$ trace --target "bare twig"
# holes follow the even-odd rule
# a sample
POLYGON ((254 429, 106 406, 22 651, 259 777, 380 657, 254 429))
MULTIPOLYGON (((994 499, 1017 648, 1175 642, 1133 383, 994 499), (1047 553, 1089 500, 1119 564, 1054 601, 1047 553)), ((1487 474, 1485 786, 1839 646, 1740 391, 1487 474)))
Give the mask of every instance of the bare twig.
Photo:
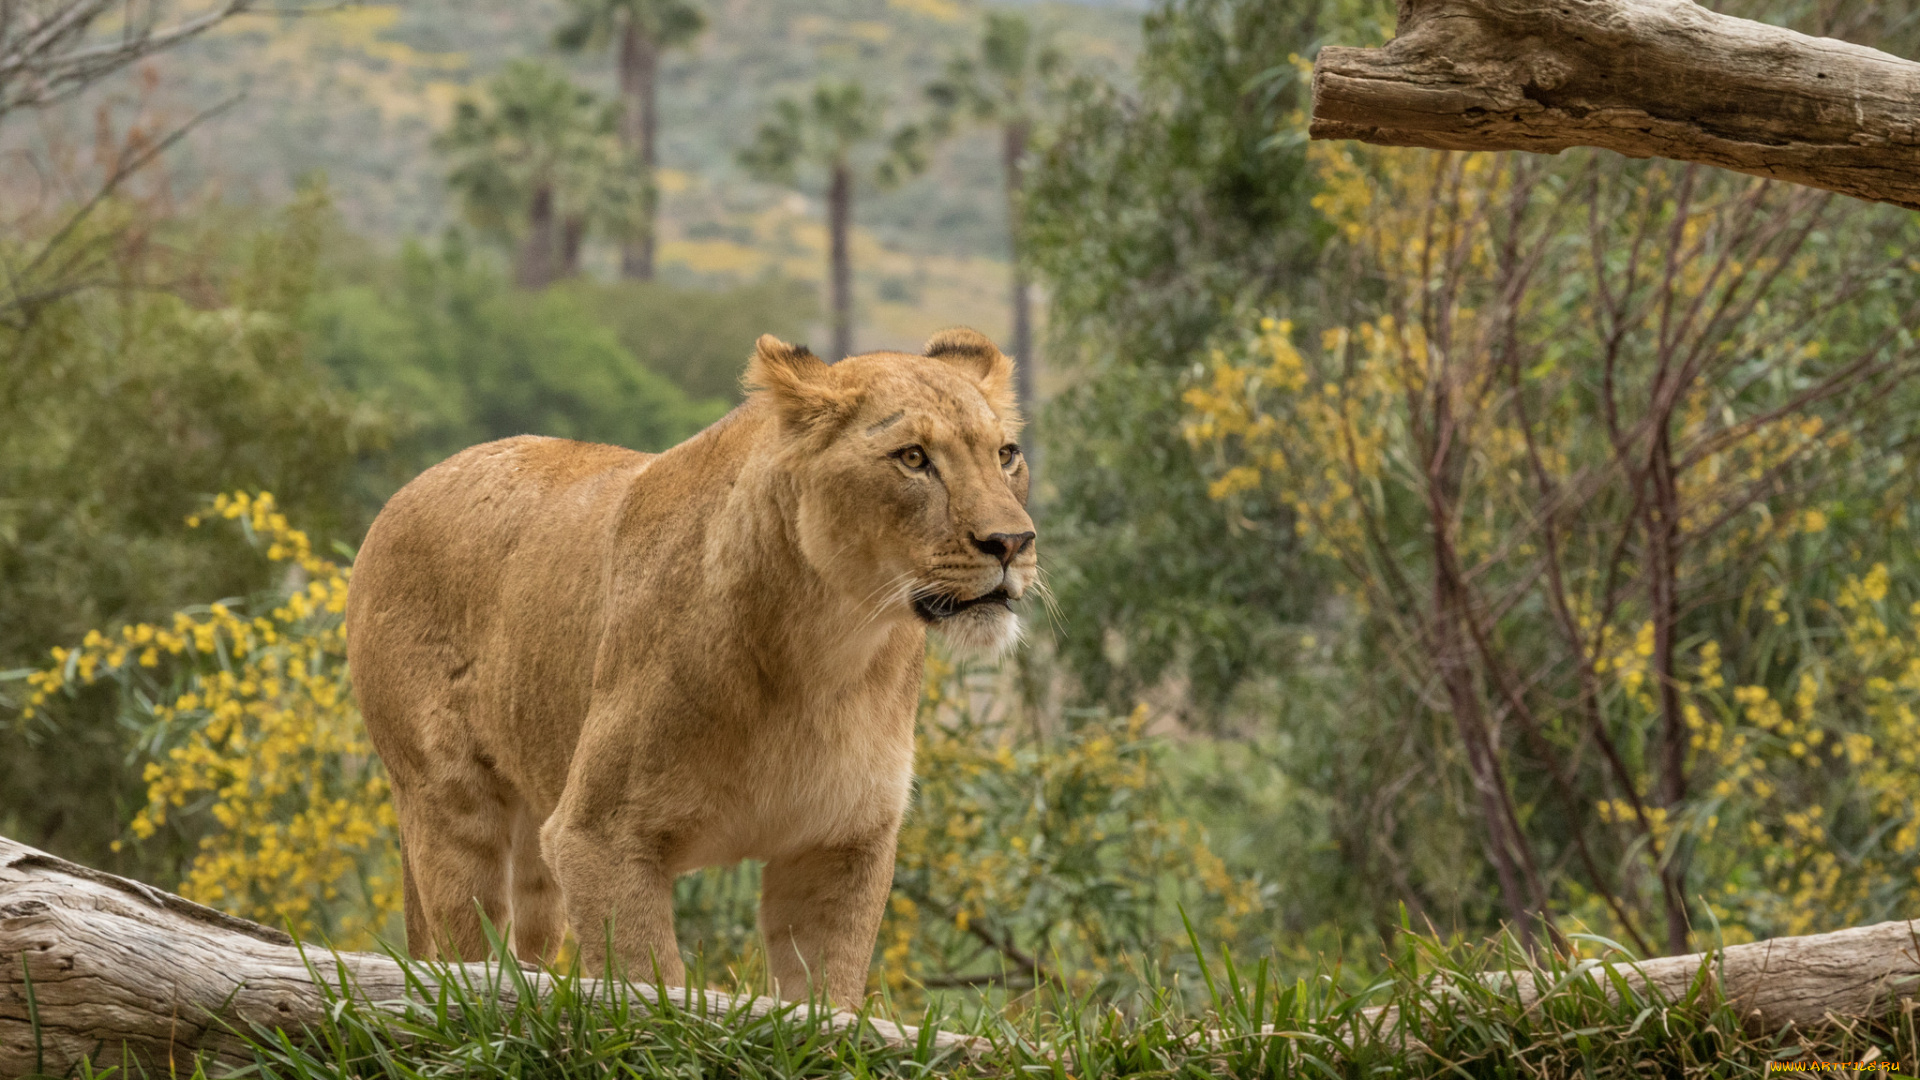
POLYGON ((136 61, 187 40, 254 8, 256 0, 228 0, 205 12, 162 26, 167 4, 159 0, 0 0, 0 121, 17 108, 44 108, 76 93, 136 61))

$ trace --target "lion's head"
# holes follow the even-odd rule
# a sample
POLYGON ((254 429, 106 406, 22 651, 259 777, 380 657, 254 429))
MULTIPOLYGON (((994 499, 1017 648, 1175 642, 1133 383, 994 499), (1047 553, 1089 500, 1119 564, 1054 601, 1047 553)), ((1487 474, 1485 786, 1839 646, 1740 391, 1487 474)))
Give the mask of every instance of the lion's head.
POLYGON ((807 350, 764 335, 745 378, 750 391, 771 401, 781 418, 783 468, 792 479, 799 546, 814 569, 877 621, 917 618, 964 648, 1000 650, 1019 638, 1019 620, 1010 607, 1034 582, 1037 572, 1034 523, 1025 511, 1029 472, 1016 440, 1020 425, 1010 387, 1014 364, 980 333, 956 328, 934 336, 921 355, 885 352, 854 356, 830 367, 807 350))

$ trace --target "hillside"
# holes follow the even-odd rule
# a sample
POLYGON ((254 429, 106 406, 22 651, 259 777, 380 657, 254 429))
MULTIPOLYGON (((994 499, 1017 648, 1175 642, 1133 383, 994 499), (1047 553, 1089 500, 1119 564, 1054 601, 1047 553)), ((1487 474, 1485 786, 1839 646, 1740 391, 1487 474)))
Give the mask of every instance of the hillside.
MULTIPOLYGON (((246 18, 158 62, 159 98, 178 117, 237 94, 240 101, 196 132, 171 165, 182 190, 211 185, 230 199, 271 204, 282 202, 305 176, 324 173, 350 228, 384 242, 438 234, 455 219, 430 140, 460 96, 511 59, 535 54, 562 65, 602 95, 613 89, 610 55, 558 55, 548 42, 565 6, 557 0, 455 4, 449 0, 418 0, 408 4, 355 6, 317 16, 246 18)), ((888 95, 896 121, 921 110, 920 88, 952 52, 972 44, 984 7, 955 0, 709 0, 709 29, 694 49, 668 55, 662 74, 663 276, 684 281, 732 281, 775 272, 810 281, 822 280, 825 242, 820 200, 752 183, 733 158, 771 101, 825 76, 862 79, 888 95)), ((939 326, 962 321, 1004 334, 1004 224, 996 147, 988 133, 970 132, 940 147, 926 176, 894 192, 868 194, 856 206, 861 347, 909 345, 939 326)), ((1125 7, 1048 3, 1024 8, 1083 68, 1123 73, 1137 41, 1138 12, 1125 7)), ((611 251, 592 252, 596 273, 610 272, 611 251)))

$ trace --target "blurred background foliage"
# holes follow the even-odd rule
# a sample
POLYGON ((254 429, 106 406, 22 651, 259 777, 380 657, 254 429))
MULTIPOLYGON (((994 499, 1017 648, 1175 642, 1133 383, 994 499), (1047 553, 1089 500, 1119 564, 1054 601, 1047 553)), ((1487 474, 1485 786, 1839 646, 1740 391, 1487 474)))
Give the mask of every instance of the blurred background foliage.
MULTIPOLYGON (((1036 303, 1036 513, 1057 609, 1031 612, 1034 644, 998 669, 960 669, 932 656, 921 717, 920 782, 877 959, 890 991, 1019 994, 1049 973, 1104 992, 1192 962, 1185 930, 1308 974, 1328 955, 1359 980, 1406 913, 1448 937, 1516 925, 1555 945, 1588 928, 1652 953, 1880 919, 1920 902, 1920 580, 1911 515, 1919 252, 1913 216, 1706 170, 1577 153, 1536 160, 1306 144, 1303 83, 1319 43, 1372 44, 1391 33, 1392 6, 1375 0, 1198 0, 989 8, 956 0, 706 0, 703 27, 657 57, 658 161, 636 166, 621 129, 620 48, 564 53, 546 44, 582 4, 381 7, 232 20, 75 98, 0 115, 0 833, 352 945, 393 933, 393 828, 378 767, 361 743, 332 606, 368 522, 398 484, 462 446, 523 431, 664 449, 726 411, 754 336, 820 340, 830 239, 822 200, 751 181, 738 158, 775 102, 824 80, 858 79, 890 115, 924 124, 926 173, 847 202, 857 347, 913 347, 938 325, 972 323, 1005 341, 1016 295, 1036 303), (954 124, 951 78, 1009 19, 1025 21, 1048 80, 1019 115, 1020 153, 1007 156, 1007 123, 954 124), (647 277, 636 272, 636 222, 651 221, 647 277)), ((684 943, 717 970, 757 978, 752 866, 689 875, 678 892, 684 943)), ((1917 5, 1731 0, 1714 6, 1913 54, 1917 5)))
MULTIPOLYGON (((719 391, 705 367, 717 367, 719 344, 683 310, 676 326, 645 319, 648 313, 682 304, 684 289, 631 282, 599 288, 569 285, 531 292, 513 288, 496 268, 471 254, 456 232, 435 252, 416 244, 315 299, 303 314, 314 356, 349 390, 389 410, 401 426, 389 464, 399 470, 381 497, 413 474, 469 445, 526 432, 639 447, 663 448, 682 440, 723 414, 739 393, 719 391), (694 398, 675 375, 709 390, 709 396, 694 398), (631 339, 657 360, 650 366, 625 343, 631 339)), ((779 299, 752 287, 699 296, 696 305, 740 312, 744 302, 779 299)), ((769 320, 790 331, 804 319, 804 300, 786 292, 788 311, 765 311, 769 320)))

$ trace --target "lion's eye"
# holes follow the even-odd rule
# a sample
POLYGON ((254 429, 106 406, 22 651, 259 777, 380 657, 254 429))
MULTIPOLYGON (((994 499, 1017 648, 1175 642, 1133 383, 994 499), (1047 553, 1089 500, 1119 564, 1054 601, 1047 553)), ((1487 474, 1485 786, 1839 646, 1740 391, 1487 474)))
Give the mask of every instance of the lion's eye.
POLYGON ((1015 444, 1009 443, 1000 448, 999 459, 1003 468, 1009 468, 1013 466, 1020 454, 1020 448, 1015 444))
POLYGON ((918 470, 925 468, 929 462, 924 450, 917 445, 907 447, 899 451, 895 455, 908 469, 918 470))

